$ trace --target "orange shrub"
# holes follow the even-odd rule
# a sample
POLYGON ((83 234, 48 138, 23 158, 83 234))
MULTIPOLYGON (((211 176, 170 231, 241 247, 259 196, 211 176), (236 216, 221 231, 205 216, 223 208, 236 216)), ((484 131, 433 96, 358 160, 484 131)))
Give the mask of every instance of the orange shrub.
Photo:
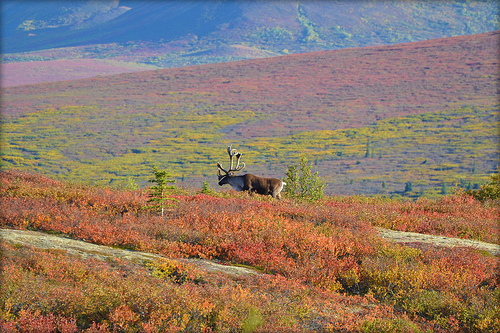
POLYGON ((244 287, 229 280, 206 284, 206 276, 193 275, 184 267, 166 264, 148 269, 123 266, 118 273, 100 262, 84 262, 32 250, 15 251, 18 260, 7 260, 4 267, 12 292, 3 303, 4 324, 10 327, 20 319, 20 309, 39 310, 42 317, 51 313, 75 319, 78 327, 92 330, 179 331, 193 328, 200 331, 239 329, 256 325, 264 330, 305 330, 312 320, 310 314, 322 318, 320 327, 325 330, 339 325, 350 330, 360 329, 364 320, 366 329, 417 325, 435 330, 495 330, 500 327, 497 307, 491 306, 498 295, 497 258, 466 249, 441 249, 422 244, 392 245, 381 240, 372 225, 408 230, 491 240, 497 235, 496 227, 497 207, 487 206, 463 196, 447 197, 439 201, 421 200, 411 203, 359 197, 330 199, 314 204, 247 196, 243 194, 221 197, 203 195, 177 195, 178 207, 163 217, 140 209, 148 203, 144 192, 70 186, 40 176, 12 171, 0 172, 2 183, 0 191, 0 223, 2 227, 58 232, 93 243, 158 253, 170 258, 196 257, 254 266, 269 274, 252 280, 244 287), (346 300, 356 303, 374 300, 388 305, 391 311, 379 306, 375 317, 358 317, 333 305, 340 292, 350 296, 346 300), (402 309, 412 323, 393 321, 395 308, 402 309), (297 288, 301 306, 294 302, 284 308, 280 301, 289 302, 297 288), (320 315, 325 303, 332 308, 330 315, 320 315), (286 285, 283 290, 276 287, 277 281, 286 285))

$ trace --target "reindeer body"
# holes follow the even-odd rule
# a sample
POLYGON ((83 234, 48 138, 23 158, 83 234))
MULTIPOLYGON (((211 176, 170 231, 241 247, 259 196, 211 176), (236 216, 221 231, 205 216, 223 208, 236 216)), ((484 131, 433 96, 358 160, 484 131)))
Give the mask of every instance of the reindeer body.
POLYGON ((219 176, 219 185, 229 184, 231 187, 237 191, 247 191, 250 193, 257 193, 263 195, 270 195, 274 198, 279 198, 281 197, 280 193, 286 184, 279 179, 275 178, 266 178, 257 176, 250 174, 246 174, 239 176, 229 175, 225 175, 219 176))
POLYGON ((237 191, 247 191, 251 194, 255 192, 262 195, 271 195, 275 198, 281 198, 280 193, 286 184, 279 179, 275 178, 267 178, 256 176, 251 174, 247 174, 239 176, 235 176, 233 173, 239 171, 245 167, 245 163, 240 164, 241 153, 239 153, 234 149, 229 146, 227 149, 230 159, 230 168, 226 171, 219 162, 217 163, 218 169, 218 184, 221 186, 225 184, 228 184, 237 191), (233 168, 233 157, 235 156, 237 160, 237 164, 235 168, 233 168))

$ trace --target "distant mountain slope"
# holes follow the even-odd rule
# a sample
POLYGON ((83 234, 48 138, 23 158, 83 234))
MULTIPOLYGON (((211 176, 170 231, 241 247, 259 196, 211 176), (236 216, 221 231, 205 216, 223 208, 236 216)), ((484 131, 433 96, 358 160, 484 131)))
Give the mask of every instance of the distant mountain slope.
MULTIPOLYGON (((80 105, 99 103, 103 105, 122 105, 129 101, 140 104, 163 103, 169 100, 172 93, 182 93, 187 103, 200 94, 204 95, 203 99, 219 107, 230 108, 240 111, 251 110, 265 115, 265 120, 242 124, 245 128, 252 127, 249 136, 267 136, 272 129, 267 124, 281 122, 285 116, 287 120, 280 128, 280 132, 291 133, 298 130, 321 129, 334 129, 366 125, 387 117, 435 111, 448 105, 481 103, 485 96, 497 96, 497 89, 499 32, 456 37, 381 47, 374 47, 307 53, 253 60, 133 73, 72 82, 70 90, 78 95, 80 105), (93 91, 87 95, 83 91, 93 91), (114 96, 111 101, 107 96, 114 96)), ((60 90, 66 90, 68 83, 32 86, 28 89, 35 94, 44 93, 54 106, 62 106, 72 101, 72 96, 54 98, 60 90)), ((12 109, 9 97, 4 102, 4 113, 30 111, 19 104, 15 104, 12 109)), ((8 93, 26 100, 25 96, 17 94, 25 88, 9 88, 8 93)))
MULTIPOLYGON (((232 60, 239 60, 226 55, 220 46, 241 45, 275 54, 282 54, 417 41, 443 37, 473 34, 497 30, 499 21, 498 4, 492 1, 446 1, 440 2, 384 1, 201 1, 113 1, 52 2, 2 1, 2 53, 9 53, 94 44, 121 43, 127 52, 161 49, 168 52, 169 57, 147 54, 134 61, 148 62, 165 67, 177 67, 181 65, 232 60), (182 59, 178 57, 189 53, 197 55, 182 59), (197 53, 209 50, 211 54, 197 53)), ((110 57, 117 56, 104 46, 98 56, 110 57)))
POLYGON ((446 187, 458 182, 473 186, 488 178, 498 162, 498 61, 499 32, 386 46, 306 53, 252 60, 140 72, 81 80, 5 88, 2 97, 3 135, 2 158, 4 166, 57 174, 64 178, 104 183, 120 181, 132 176, 145 183, 154 163, 170 169, 180 182, 201 185, 203 178, 213 182, 216 174, 215 163, 226 158, 224 151, 226 144, 234 144, 244 153, 248 172, 283 177, 288 164, 296 162, 300 153, 306 153, 329 184, 327 191, 345 194, 392 194, 405 189, 405 183, 411 182, 420 193, 445 193, 446 187))
POLYGON ((74 80, 98 76, 117 74, 155 69, 155 66, 141 65, 130 63, 97 59, 63 59, 61 60, 35 61, 29 62, 18 62, 2 64, 0 74, 1 87, 7 87, 49 82, 74 80))

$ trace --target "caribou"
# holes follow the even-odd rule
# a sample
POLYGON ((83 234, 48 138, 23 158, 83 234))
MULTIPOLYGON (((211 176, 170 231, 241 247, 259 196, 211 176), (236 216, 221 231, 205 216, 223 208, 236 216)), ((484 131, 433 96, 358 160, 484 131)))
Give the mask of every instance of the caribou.
POLYGON ((220 186, 228 184, 237 191, 247 191, 251 194, 256 193, 263 195, 270 195, 274 198, 280 199, 281 197, 280 193, 286 183, 276 178, 266 178, 257 176, 250 174, 246 174, 238 176, 234 175, 234 173, 240 171, 245 167, 245 163, 240 161, 242 154, 235 149, 233 149, 228 145, 227 150, 230 160, 230 165, 228 170, 224 169, 221 163, 217 163, 218 171, 218 183, 220 186), (236 166, 233 167, 233 158, 236 157, 236 166))

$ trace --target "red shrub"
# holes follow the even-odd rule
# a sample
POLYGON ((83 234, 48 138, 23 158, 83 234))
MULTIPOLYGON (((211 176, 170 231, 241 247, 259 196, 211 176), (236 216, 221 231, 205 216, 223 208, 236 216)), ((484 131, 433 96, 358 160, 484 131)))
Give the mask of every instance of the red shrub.
MULTIPOLYGON (((109 330, 180 331, 192 326, 200 329, 229 330, 242 328, 241 317, 266 318, 262 329, 304 330, 308 310, 317 314, 328 305, 335 316, 325 314, 321 328, 340 326, 353 331, 361 326, 361 319, 355 312, 343 311, 333 304, 339 292, 373 295, 380 301, 402 309, 433 328, 450 329, 458 325, 462 329, 495 328, 497 318, 488 307, 498 289, 497 277, 494 270, 497 260, 468 249, 442 249, 416 244, 412 247, 387 244, 378 238, 372 225, 446 235, 491 239, 498 211, 497 207, 488 207, 464 197, 452 197, 437 201, 421 200, 411 203, 365 198, 334 198, 316 205, 285 200, 277 201, 240 195, 234 198, 221 198, 204 195, 178 196, 179 205, 164 218, 140 209, 148 199, 141 191, 123 191, 85 187, 72 187, 34 175, 11 171, 1 172, 0 219, 2 227, 60 232, 75 238, 100 244, 159 253, 171 258, 182 257, 215 258, 233 263, 251 265, 275 276, 260 277, 273 285, 264 288, 264 282, 241 289, 230 282, 202 286, 189 281, 178 290, 173 281, 159 285, 143 268, 110 270, 104 263, 69 260, 54 254, 19 250, 16 260, 6 260, 3 268, 13 291, 10 301, 19 309, 32 312, 15 312, 15 320, 2 323, 8 330, 21 319, 43 328, 62 327, 55 314, 75 319, 78 325, 93 332, 109 330), (275 297, 269 299, 269 293, 278 290, 277 280, 286 284, 283 294, 299 293, 305 312, 282 305, 275 297), (278 312, 281 306, 294 315, 285 320, 278 312), (304 296, 312 292, 319 298, 304 296)), ((391 322, 395 315, 383 307, 378 307, 374 318, 364 315, 369 327, 398 326, 401 322, 391 322)), ((349 298, 356 303, 369 298, 349 298)), ((290 297, 280 294, 285 303, 290 297)))

